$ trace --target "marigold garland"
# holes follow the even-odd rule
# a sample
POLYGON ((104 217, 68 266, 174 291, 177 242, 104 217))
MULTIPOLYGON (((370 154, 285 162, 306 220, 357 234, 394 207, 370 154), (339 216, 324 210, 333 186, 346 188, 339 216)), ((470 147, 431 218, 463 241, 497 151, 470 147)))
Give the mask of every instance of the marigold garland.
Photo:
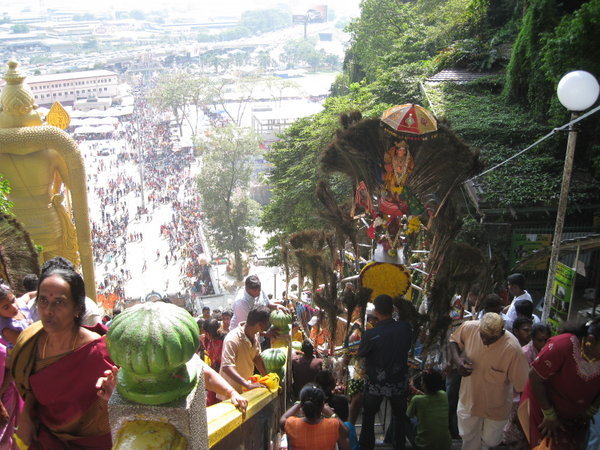
POLYGON ((411 286, 411 281, 410 274, 406 268, 402 265, 398 264, 370 262, 361 270, 360 277, 361 286, 372 290, 370 299, 372 300, 383 293, 394 297, 406 294, 411 286))
POLYGON ((419 231, 420 231, 422 223, 421 222, 420 218, 417 216, 411 216, 408 222, 406 233, 409 234, 415 233, 419 231))

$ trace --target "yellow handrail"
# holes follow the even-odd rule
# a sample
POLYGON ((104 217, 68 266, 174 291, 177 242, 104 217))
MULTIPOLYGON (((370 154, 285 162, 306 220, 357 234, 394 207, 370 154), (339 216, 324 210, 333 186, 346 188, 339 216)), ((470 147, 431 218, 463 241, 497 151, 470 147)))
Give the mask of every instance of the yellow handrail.
POLYGON ((209 447, 212 447, 228 435, 237 429, 245 421, 249 419, 259 412, 265 406, 278 397, 278 391, 271 392, 266 388, 258 388, 246 392, 242 394, 248 401, 248 405, 244 419, 241 412, 234 407, 229 401, 218 403, 207 408, 207 420, 209 447))
MULTIPOLYGON (((286 364, 284 367, 285 374, 280 381, 280 389, 275 391, 270 391, 266 388, 259 388, 248 391, 242 394, 248 401, 245 417, 242 417, 241 412, 228 401, 221 402, 206 408, 208 433, 208 442, 210 449, 236 430, 240 428, 242 424, 251 418, 272 402, 279 401, 279 395, 286 395, 285 385, 291 362, 290 357, 289 337, 281 337, 272 340, 272 348, 281 348, 286 355, 286 364)), ((279 412, 279 407, 274 409, 279 412)))

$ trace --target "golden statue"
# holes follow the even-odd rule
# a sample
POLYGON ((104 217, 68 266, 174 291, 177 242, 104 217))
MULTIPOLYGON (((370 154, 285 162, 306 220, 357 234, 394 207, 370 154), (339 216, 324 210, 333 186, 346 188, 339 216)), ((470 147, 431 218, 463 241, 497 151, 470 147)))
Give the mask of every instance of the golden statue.
POLYGON ((84 163, 76 143, 69 135, 57 127, 43 124, 30 89, 23 81, 25 77, 17 71, 18 63, 10 60, 4 78, 6 84, 0 97, 0 173, 9 181, 11 188, 9 198, 14 204, 12 211, 29 233, 34 243, 43 247, 40 258, 41 263, 55 256, 62 256, 72 261, 77 266, 81 263, 87 296, 95 300, 96 294, 84 163))

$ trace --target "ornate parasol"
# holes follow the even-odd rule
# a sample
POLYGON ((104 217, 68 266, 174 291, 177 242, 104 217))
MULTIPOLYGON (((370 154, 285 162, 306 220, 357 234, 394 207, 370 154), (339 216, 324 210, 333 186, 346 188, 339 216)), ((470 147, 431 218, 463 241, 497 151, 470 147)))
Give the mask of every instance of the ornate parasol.
POLYGON ((383 128, 393 135, 411 138, 405 135, 419 135, 420 139, 424 139, 438 130, 437 121, 431 113, 420 105, 412 104, 405 104, 403 105, 397 105, 385 111, 381 117, 381 123, 387 125, 383 128))

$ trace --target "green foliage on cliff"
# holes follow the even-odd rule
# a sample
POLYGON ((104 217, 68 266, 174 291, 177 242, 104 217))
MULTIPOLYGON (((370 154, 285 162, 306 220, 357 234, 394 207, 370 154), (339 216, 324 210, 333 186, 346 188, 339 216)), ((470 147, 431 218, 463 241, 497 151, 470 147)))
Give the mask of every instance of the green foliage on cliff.
POLYGON ((600 20, 600 0, 560 2, 556 0, 531 0, 514 45, 510 62, 507 68, 507 73, 505 91, 508 101, 521 104, 531 109, 533 116, 538 120, 543 121, 549 118, 548 111, 552 111, 550 117, 556 119, 556 113, 552 113, 560 108, 556 100, 555 89, 558 82, 563 75, 572 70, 586 70, 597 75, 600 71, 600 48, 597 44, 600 40, 600 31, 598 27, 600 20))

